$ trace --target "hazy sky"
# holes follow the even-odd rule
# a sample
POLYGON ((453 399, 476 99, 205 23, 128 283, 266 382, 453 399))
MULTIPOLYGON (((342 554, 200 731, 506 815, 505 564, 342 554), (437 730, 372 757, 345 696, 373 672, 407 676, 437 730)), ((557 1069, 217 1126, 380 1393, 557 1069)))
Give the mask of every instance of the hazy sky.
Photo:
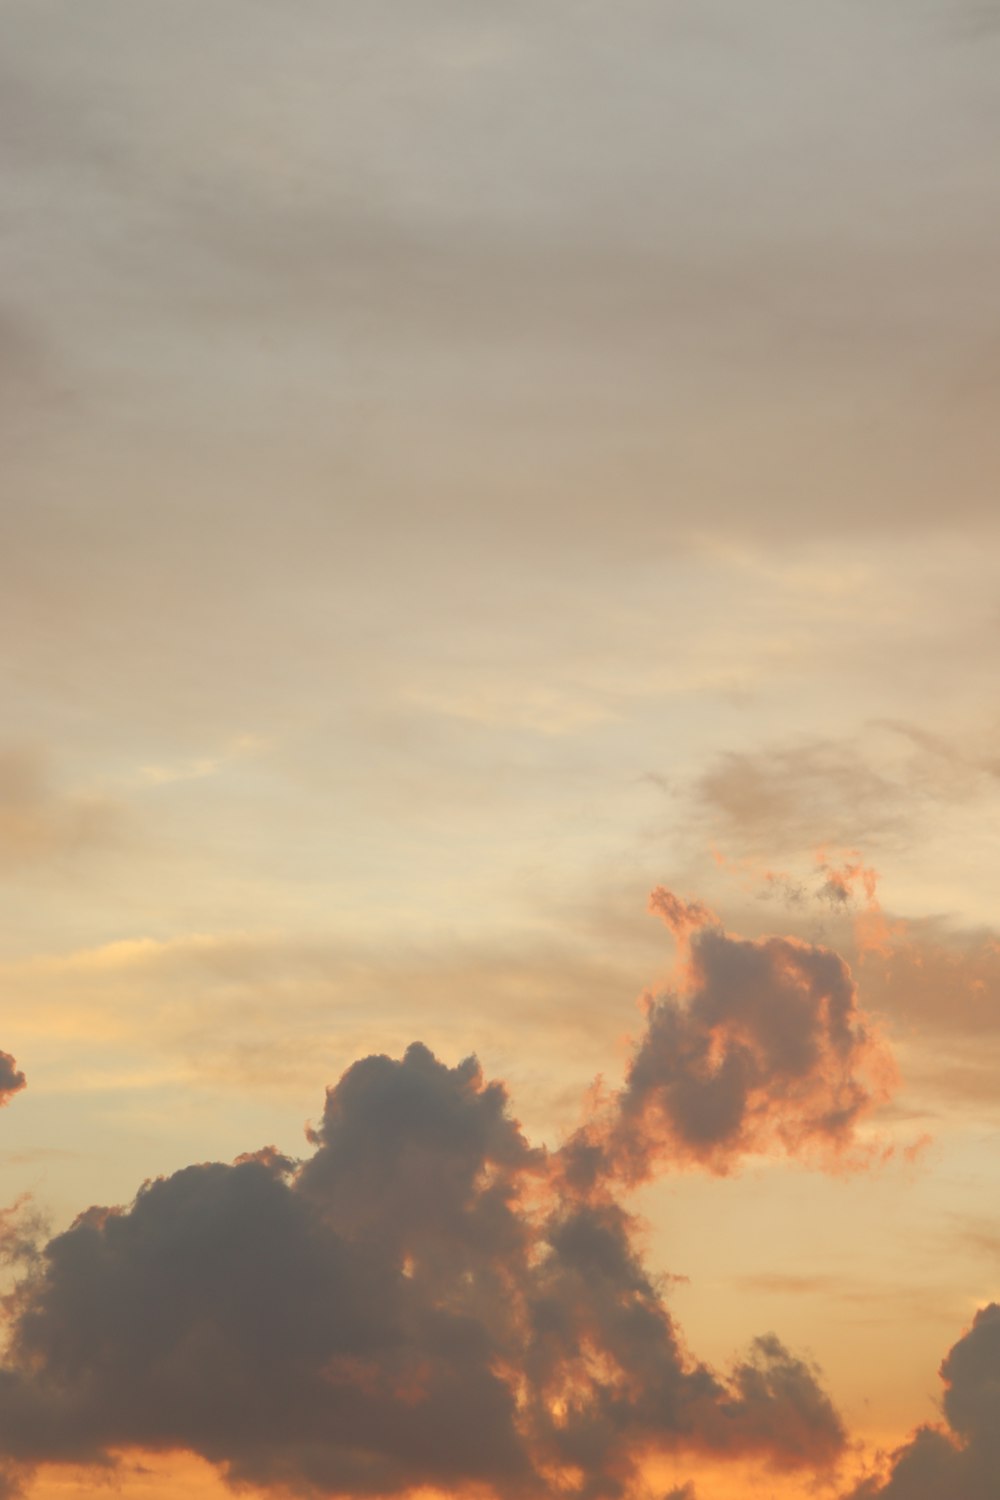
POLYGON ((1000 931, 997 924, 1000 390, 1000 11, 986 0, 460 0, 0 0, 0 673, 0 1049, 0 1245, 10 1252, 9 1350, 0 1372, 0 1496, 89 1497, 115 1457, 123 1500, 205 1493, 385 1495, 417 1490, 508 1500, 702 1499, 996 1500, 1000 1381, 1000 931))

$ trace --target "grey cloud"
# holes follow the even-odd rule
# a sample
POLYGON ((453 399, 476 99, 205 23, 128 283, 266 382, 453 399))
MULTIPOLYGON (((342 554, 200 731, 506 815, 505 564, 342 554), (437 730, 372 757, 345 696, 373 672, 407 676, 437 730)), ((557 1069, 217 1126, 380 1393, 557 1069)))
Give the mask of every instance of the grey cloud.
POLYGON ((819 1431, 827 1434, 827 1456, 832 1459, 845 1435, 831 1401, 818 1383, 816 1370, 791 1354, 773 1334, 756 1339, 749 1359, 737 1365, 733 1373, 733 1384, 739 1398, 734 1407, 733 1446, 739 1452, 751 1434, 754 1442, 764 1445, 770 1424, 781 1423, 771 1432, 770 1441, 774 1462, 778 1468, 792 1469, 816 1461, 816 1438, 819 1431))
POLYGON ((223 1165, 198 1165, 146 1184, 128 1209, 91 1209, 44 1247, 9 1302, 10 1350, 0 1374, 0 1453, 23 1478, 41 1461, 110 1465, 113 1451, 187 1449, 216 1464, 228 1482, 309 1494, 385 1495, 419 1486, 476 1487, 504 1496, 542 1496, 555 1473, 570 1496, 615 1497, 631 1489, 644 1454, 692 1450, 756 1456, 780 1466, 826 1467, 844 1446, 844 1428, 813 1372, 767 1335, 726 1379, 686 1355, 659 1288, 639 1257, 629 1214, 607 1194, 585 1198, 568 1191, 553 1158, 529 1146, 511 1114, 503 1086, 485 1082, 474 1059, 450 1069, 417 1043, 399 1061, 375 1056, 358 1061, 329 1092, 310 1156, 298 1165, 267 1149, 223 1165))
POLYGON ((0 1106, 7 1104, 13 1096, 26 1087, 26 1079, 24 1073, 18 1069, 14 1057, 4 1051, 0 1051, 0 1106))
POLYGON ((1000 1306, 992 1303, 978 1311, 970 1328, 948 1353, 939 1370, 945 1386, 943 1403, 944 1427, 920 1427, 908 1443, 893 1455, 889 1474, 884 1481, 868 1480, 853 1493, 851 1500, 963 1500, 995 1500, 1000 1469, 1000 1306))
POLYGON ((187 1448, 225 1466, 230 1480, 266 1485, 287 1482, 301 1491, 384 1493, 421 1482, 515 1480, 528 1472, 514 1429, 511 1395, 489 1367, 497 1351, 485 1328, 467 1316, 426 1302, 378 1241, 338 1234, 308 1196, 288 1186, 289 1163, 267 1156, 227 1166, 194 1167, 146 1187, 127 1214, 92 1210, 46 1248, 44 1272, 20 1288, 11 1362, 0 1388, 0 1429, 4 1451, 14 1459, 101 1461, 110 1447, 187 1448))
MULTIPOLYGON (((120 725, 119 737, 223 730, 265 701, 294 720, 319 677, 335 671, 352 726, 371 681, 414 680, 451 649, 454 610, 468 614, 469 682, 504 648, 515 699, 525 680, 564 681, 578 664, 552 644, 559 620, 598 639, 650 563, 664 609, 683 534, 702 529, 777 539, 941 518, 939 467, 955 506, 993 515, 993 412, 938 401, 938 388, 980 348, 996 258, 984 240, 993 158, 967 181, 950 169, 992 138, 981 116, 966 112, 963 67, 947 61, 948 107, 934 114, 898 54, 937 79, 941 63, 921 27, 853 6, 776 4, 764 24, 749 25, 741 5, 497 6, 305 4, 286 10, 221 0, 211 12, 164 0, 142 6, 94 0, 85 26, 73 0, 7 7, 1 146, 18 197, 4 283, 28 343, 45 351, 45 380, 72 386, 75 405, 18 455, 5 448, 3 628, 19 642, 20 673, 40 694, 120 725), (932 118, 956 132, 932 140, 917 172, 914 141, 932 118), (951 241, 925 250, 920 230, 929 218, 951 241), (456 576, 474 580, 467 605, 451 598, 456 576), (565 605, 554 594, 566 578, 580 583, 565 605)), ((649 646, 646 608, 606 660, 606 697, 649 646)), ((708 600, 697 624, 683 601, 683 635, 695 639, 724 612, 708 600)))
POLYGON ((606 1174, 636 1181, 649 1175, 661 1159, 694 1162, 725 1173, 754 1153, 778 1149, 793 1155, 816 1153, 847 1161, 857 1145, 856 1126, 887 1095, 893 1067, 887 1050, 860 1006, 849 966, 831 950, 789 938, 740 939, 725 932, 699 903, 680 903, 667 892, 657 890, 650 906, 684 934, 695 921, 685 980, 677 991, 647 1000, 646 1025, 630 1061, 623 1090, 563 1148, 566 1168, 574 1182, 600 1182, 606 1174))
MULTIPOLYGON (((235 424, 248 444, 261 427, 288 432, 306 404, 325 435, 334 408, 338 456, 391 504, 402 474, 382 460, 398 451, 410 477, 429 448, 446 450, 395 505, 396 519, 439 506, 447 521, 485 530, 491 506, 469 518, 469 478, 481 493, 506 468, 502 510, 566 546, 566 497, 573 497, 574 530, 605 550, 608 512, 631 519, 639 546, 692 528, 689 505, 663 502, 734 454, 733 466, 698 496, 698 521, 779 535, 939 517, 938 491, 911 456, 927 427, 930 466, 951 453, 966 482, 952 484, 954 503, 988 518, 990 429, 984 417, 969 443, 974 403, 938 400, 979 351, 993 263, 981 202, 993 189, 989 124, 965 102, 973 58, 940 58, 922 26, 834 5, 773 7, 766 24, 749 26, 739 5, 703 6, 528 7, 299 5, 294 22, 267 7, 220 3, 211 19, 178 5, 125 6, 102 0, 84 29, 72 4, 16 11, 9 43, 22 82, 4 135, 26 180, 20 287, 40 324, 53 324, 96 404, 114 415, 144 392, 143 423, 235 424), (917 172, 913 142, 928 125, 922 82, 943 91, 948 132, 917 172), (73 252, 49 257, 43 298, 32 293, 33 248, 62 240, 73 252), (759 394, 769 381, 814 396, 808 414, 759 394), (929 347, 931 376, 914 394, 898 377, 929 347), (946 193, 948 238, 925 245, 924 231, 946 193), (748 464, 768 501, 746 505, 748 464), (846 437, 869 458, 842 469, 846 437), (358 406, 378 415, 359 443, 358 406), (903 482, 879 485, 880 507, 869 498, 882 470, 903 482)), ((237 484, 239 514, 248 514, 247 486, 237 484)))

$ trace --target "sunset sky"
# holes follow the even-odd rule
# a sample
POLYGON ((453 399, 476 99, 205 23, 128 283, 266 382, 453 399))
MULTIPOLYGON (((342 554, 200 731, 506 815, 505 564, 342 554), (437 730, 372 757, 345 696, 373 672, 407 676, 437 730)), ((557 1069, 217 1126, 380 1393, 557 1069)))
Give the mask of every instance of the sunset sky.
POLYGON ((0 0, 0 619, 0 1242, 7 1344, 0 1365, 0 1498, 342 1497, 346 1500, 997 1500, 1000 1495, 1000 924, 1000 506, 1000 7, 980 0, 0 0))

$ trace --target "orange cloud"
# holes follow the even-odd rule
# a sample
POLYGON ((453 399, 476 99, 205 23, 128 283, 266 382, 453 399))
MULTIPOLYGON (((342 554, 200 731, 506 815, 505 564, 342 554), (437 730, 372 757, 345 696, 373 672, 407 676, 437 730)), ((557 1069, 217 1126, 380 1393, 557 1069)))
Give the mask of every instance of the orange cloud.
POLYGON ((872 1154, 858 1139, 858 1127, 875 1106, 888 1098, 896 1078, 889 1050, 860 1006, 848 965, 831 950, 784 936, 750 940, 727 934, 701 902, 687 903, 658 888, 649 903, 683 942, 677 989, 659 997, 647 996, 645 1029, 634 1049, 624 1086, 563 1149, 567 1176, 579 1187, 599 1185, 611 1177, 635 1183, 670 1165, 700 1165, 725 1174, 749 1156, 776 1153, 809 1157, 835 1167, 863 1164, 872 1154))

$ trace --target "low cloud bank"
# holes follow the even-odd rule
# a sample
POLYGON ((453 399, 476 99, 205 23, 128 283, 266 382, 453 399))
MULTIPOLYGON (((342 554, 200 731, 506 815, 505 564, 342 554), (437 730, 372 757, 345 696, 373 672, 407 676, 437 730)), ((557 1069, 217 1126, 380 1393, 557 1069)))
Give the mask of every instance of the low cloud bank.
POLYGON ((631 1183, 680 1163, 724 1171, 755 1151, 813 1155, 828 1166, 850 1151, 858 1122, 877 1094, 864 1077, 882 1058, 837 955, 780 938, 751 943, 725 934, 704 907, 671 903, 659 892, 653 904, 679 917, 688 941, 676 992, 651 1002, 623 1086, 556 1152, 531 1147, 511 1114, 504 1084, 486 1080, 473 1057, 451 1068, 417 1042, 399 1060, 373 1055, 354 1063, 330 1090, 306 1160, 294 1162, 269 1148, 226 1163, 199 1164, 146 1184, 128 1208, 91 1208, 39 1251, 8 1303, 9 1347, 0 1375, 0 1446, 10 1495, 40 1462, 110 1464, 116 1450, 188 1450, 216 1464, 229 1483, 313 1495, 388 1495, 427 1485, 517 1498, 562 1493, 573 1500, 627 1495, 649 1455, 671 1451, 758 1458, 780 1469, 828 1467, 844 1451, 845 1430, 815 1371, 767 1333, 724 1375, 688 1353, 655 1277, 643 1262, 622 1193, 631 1183))

